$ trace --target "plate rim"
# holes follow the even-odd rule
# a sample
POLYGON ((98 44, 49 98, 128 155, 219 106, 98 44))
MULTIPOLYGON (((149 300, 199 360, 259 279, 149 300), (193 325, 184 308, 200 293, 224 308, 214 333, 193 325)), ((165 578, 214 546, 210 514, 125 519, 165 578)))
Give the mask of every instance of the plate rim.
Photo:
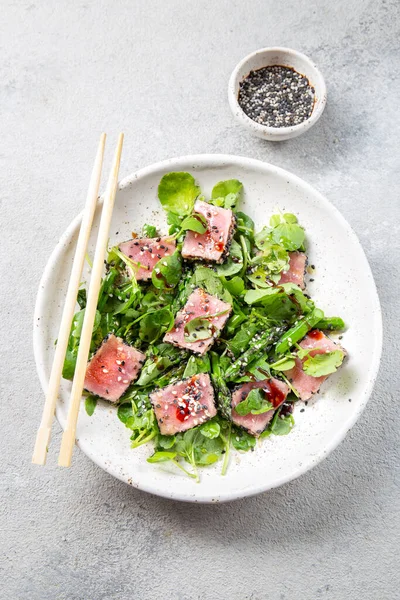
MULTIPOLYGON (((140 179, 171 167, 190 170, 189 163, 193 164, 193 168, 198 168, 203 166, 222 167, 228 164, 236 164, 242 168, 248 166, 266 172, 272 172, 303 188, 314 196, 340 221, 351 237, 363 260, 373 292, 374 334, 375 341, 373 361, 371 365, 372 376, 370 376, 362 400, 347 423, 337 431, 324 448, 292 473, 281 476, 266 484, 258 484, 233 492, 220 493, 213 498, 211 494, 197 496, 195 491, 190 494, 177 491, 160 489, 157 484, 142 484, 133 480, 129 481, 110 465, 99 460, 91 452, 89 447, 85 448, 85 443, 79 440, 76 444, 85 455, 97 465, 111 475, 137 489, 169 499, 197 503, 220 503, 253 496, 281 486, 296 479, 316 466, 337 448, 360 417, 372 393, 379 371, 382 352, 383 331, 382 314, 378 291, 368 259, 354 230, 338 209, 320 192, 310 184, 292 172, 262 160, 230 154, 209 154, 205 153, 174 157, 157 162, 137 170, 122 179, 119 183, 118 189, 123 190, 140 179)), ((83 210, 70 223, 63 233, 49 256, 40 279, 35 303, 33 325, 33 346, 36 369, 43 392, 47 392, 48 383, 41 360, 42 337, 40 328, 36 326, 38 319, 45 311, 45 291, 55 264, 62 254, 63 250, 82 220, 83 210)), ((62 429, 64 429, 59 417, 58 402, 55 415, 62 429)), ((97 204, 102 204, 102 195, 97 204)))

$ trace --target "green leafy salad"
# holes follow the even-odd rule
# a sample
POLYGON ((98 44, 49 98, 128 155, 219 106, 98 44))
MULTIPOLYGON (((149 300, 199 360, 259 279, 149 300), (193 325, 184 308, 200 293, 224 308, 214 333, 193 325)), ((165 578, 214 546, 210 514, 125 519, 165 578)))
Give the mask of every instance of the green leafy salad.
MULTIPOLYGON (((305 276, 307 264, 305 231, 294 214, 285 213, 271 215, 268 226, 258 227, 248 215, 241 211, 242 183, 235 179, 216 183, 209 198, 205 198, 191 173, 166 174, 160 181, 158 195, 168 226, 167 235, 149 223, 132 239, 110 249, 100 291, 85 382, 87 413, 91 416, 100 397, 116 405, 116 414, 129 431, 132 449, 150 443, 153 447, 148 463, 167 462, 199 482, 199 468, 221 461, 221 473, 226 474, 231 448, 244 452, 256 449, 257 440, 273 435, 288 435, 294 426, 293 409, 295 403, 308 401, 328 376, 340 368, 346 351, 328 337, 327 332, 343 330, 345 323, 338 317, 326 317, 305 291, 305 276)), ((63 373, 64 378, 73 379, 86 302, 86 291, 82 287, 78 296, 79 309, 74 316, 63 373)))

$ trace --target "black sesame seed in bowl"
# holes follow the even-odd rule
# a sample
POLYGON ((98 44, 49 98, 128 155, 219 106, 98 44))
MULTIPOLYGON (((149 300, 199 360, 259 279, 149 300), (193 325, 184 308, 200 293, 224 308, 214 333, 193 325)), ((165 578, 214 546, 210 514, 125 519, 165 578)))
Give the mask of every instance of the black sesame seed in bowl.
POLYGON ((278 141, 296 137, 310 128, 320 118, 326 103, 326 87, 321 74, 315 65, 304 55, 296 51, 285 48, 266 48, 249 55, 239 63, 231 75, 228 92, 230 105, 235 118, 250 131, 258 136, 271 141, 278 141))
POLYGON ((251 72, 239 85, 238 103, 247 116, 257 123, 270 127, 287 127, 300 124, 311 116, 314 105, 315 91, 307 78, 291 68, 277 65, 275 66, 268 66, 251 72))

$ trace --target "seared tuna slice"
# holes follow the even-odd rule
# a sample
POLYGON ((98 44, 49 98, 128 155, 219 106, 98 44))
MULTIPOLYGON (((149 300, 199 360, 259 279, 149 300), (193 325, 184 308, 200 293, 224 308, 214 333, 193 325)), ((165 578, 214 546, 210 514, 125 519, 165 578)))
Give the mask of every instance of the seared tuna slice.
POLYGON ((275 411, 285 400, 290 390, 288 386, 283 382, 275 378, 271 378, 256 382, 252 382, 246 383, 235 390, 232 395, 232 412, 231 417, 233 422, 245 429, 254 436, 258 437, 265 429, 272 418, 275 411), (265 394, 265 399, 271 403, 274 408, 262 414, 254 414, 240 415, 233 409, 236 405, 246 399, 249 393, 253 389, 261 389, 265 394))
POLYGON ((111 333, 105 340, 89 362, 87 368, 84 384, 84 388, 89 392, 113 402, 117 402, 128 387, 137 377, 145 360, 145 355, 134 348, 125 343, 119 338, 111 333))
MULTIPOLYGON (((291 370, 284 372, 287 377, 299 394, 300 399, 304 401, 310 399, 312 395, 318 391, 328 376, 313 377, 304 372, 303 367, 303 363, 308 357, 301 360, 298 358, 295 359, 296 364, 291 370)), ((319 330, 312 330, 307 335, 300 343, 299 346, 306 349, 311 348, 316 348, 308 355, 313 356, 320 354, 337 350, 345 351, 341 346, 333 342, 332 340, 319 330)))
POLYGON ((292 283, 298 285, 301 289, 305 289, 305 284, 304 280, 305 270, 307 261, 307 257, 305 253, 296 251, 297 252, 289 252, 289 266, 287 271, 283 271, 280 280, 278 284, 288 283, 292 283))
MULTIPOLYGON (((202 288, 197 288, 189 297, 184 308, 177 313, 173 329, 164 336, 164 342, 168 342, 176 346, 190 350, 201 355, 206 353, 223 327, 228 318, 232 308, 230 304, 226 303, 207 293, 202 288), (209 323, 209 331, 210 337, 196 341, 187 341, 185 338, 185 328, 192 320, 198 318, 207 319, 209 323)), ((208 325, 204 322, 198 327, 204 331, 204 325, 208 325)), ((196 330, 194 330, 191 336, 196 337, 196 330)), ((202 335, 199 331, 199 337, 202 335)))
POLYGON ((214 391, 208 374, 196 374, 189 378, 167 386, 150 394, 150 398, 157 420, 161 434, 166 435, 173 435, 187 430, 203 423, 215 416, 217 412, 214 403, 214 391))
POLYGON ((135 263, 140 263, 134 272, 137 280, 147 280, 151 279, 153 268, 159 260, 165 256, 171 255, 175 250, 176 245, 175 241, 170 238, 138 238, 124 242, 119 245, 119 250, 135 263))
POLYGON ((207 223, 207 231, 202 234, 192 231, 188 231, 185 238, 182 250, 182 254, 183 258, 211 261, 222 263, 229 246, 234 230, 235 220, 232 211, 224 208, 214 206, 202 201, 196 201, 194 208, 194 212, 203 216, 207 223))

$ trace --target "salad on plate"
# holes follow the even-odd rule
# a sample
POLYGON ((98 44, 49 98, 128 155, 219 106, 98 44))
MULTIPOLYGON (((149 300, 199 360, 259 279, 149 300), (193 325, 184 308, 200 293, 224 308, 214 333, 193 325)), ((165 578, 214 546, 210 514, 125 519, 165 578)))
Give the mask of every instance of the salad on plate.
MULTIPOLYGON (((199 482, 199 468, 221 461, 221 473, 226 474, 231 448, 241 451, 256 450, 257 441, 272 435, 287 435, 294 428, 293 408, 296 403, 308 402, 328 377, 340 367, 346 355, 345 349, 328 336, 328 332, 344 330, 345 325, 340 317, 327 317, 306 292, 305 274, 315 269, 307 264, 305 231, 293 213, 272 214, 268 226, 258 228, 250 217, 240 210, 243 183, 235 179, 218 182, 214 187, 210 198, 206 200, 191 174, 182 171, 165 174, 158 187, 158 196, 170 230, 164 235, 151 224, 145 224, 141 232, 109 250, 99 296, 84 387, 87 393, 85 400, 86 411, 91 417, 100 398, 116 406, 116 414, 129 431, 132 449, 147 443, 153 446, 148 463, 167 462, 199 482)), ((79 309, 74 316, 63 373, 66 379, 73 379, 86 302, 86 289, 81 287, 78 296, 79 309)))

